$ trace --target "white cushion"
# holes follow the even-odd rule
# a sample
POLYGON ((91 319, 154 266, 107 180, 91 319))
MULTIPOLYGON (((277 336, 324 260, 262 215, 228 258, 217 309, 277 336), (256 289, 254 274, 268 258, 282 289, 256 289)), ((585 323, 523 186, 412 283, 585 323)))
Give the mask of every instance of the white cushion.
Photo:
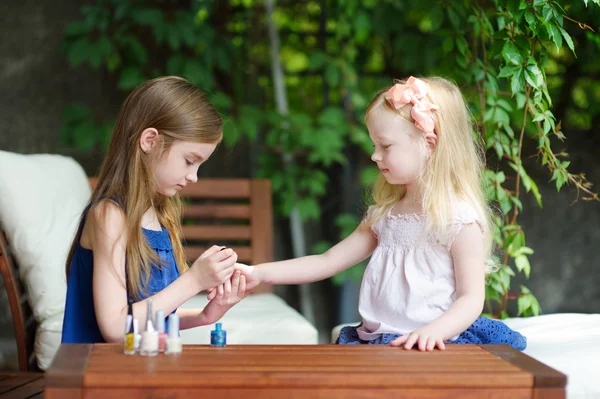
MULTIPOLYGON (((565 374, 568 378, 566 391, 568 399, 600 398, 600 380, 597 375, 600 368, 600 314, 581 314, 559 313, 526 318, 516 318, 502 320, 510 327, 527 337, 527 347, 524 353, 549 366, 565 374)), ((357 326, 359 322, 339 325, 332 329, 331 342, 335 342, 341 329, 345 326, 357 326)))
POLYGON ((528 344, 524 353, 561 372, 568 376, 567 389, 567 399, 600 398, 600 325, 600 314, 565 314, 551 314, 528 318, 518 318, 504 320, 508 326, 521 333, 528 338, 528 344))
POLYGON ((77 227, 78 220, 90 196, 90 189, 85 172, 78 163, 69 157, 46 154, 24 155, 0 151, 0 220, 14 254, 20 266, 19 270, 28 294, 30 303, 39 326, 36 336, 35 349, 38 365, 43 370, 48 367, 57 350, 60 339, 66 292, 65 261, 77 227))
MULTIPOLYGON (((230 309, 220 321, 223 328, 227 333, 227 344, 318 344, 318 333, 315 327, 311 324, 294 309, 288 305, 283 299, 274 294, 252 294, 230 309)), ((210 344, 210 331, 214 329, 214 324, 181 331, 182 343, 187 344, 210 344)), ((201 294, 187 301, 181 308, 203 308, 208 302, 205 295, 201 294)))

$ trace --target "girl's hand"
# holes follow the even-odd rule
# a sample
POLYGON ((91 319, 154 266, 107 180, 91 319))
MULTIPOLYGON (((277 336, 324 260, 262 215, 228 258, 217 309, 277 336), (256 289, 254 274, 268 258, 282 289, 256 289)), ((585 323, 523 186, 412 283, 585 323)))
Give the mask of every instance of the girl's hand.
POLYGON ((232 307, 238 303, 250 293, 246 285, 246 279, 239 271, 235 271, 232 276, 231 279, 213 289, 209 297, 210 301, 203 311, 207 324, 211 324, 217 321, 232 307))
MULTIPOLYGON (((260 284, 260 280, 255 272, 255 267, 246 265, 241 263, 235 263, 235 270, 241 272, 241 275, 245 277, 246 287, 246 292, 251 293, 256 286, 260 284)), ((208 300, 212 300, 217 295, 217 291, 215 287, 208 289, 209 294, 207 298, 208 300)))
POLYGON ((215 287, 229 280, 234 271, 235 263, 237 260, 237 254, 230 248, 224 249, 220 246, 213 246, 206 251, 193 263, 188 272, 192 273, 201 291, 209 287, 215 287))
POLYGON ((404 349, 409 350, 413 348, 416 345, 420 351, 433 351, 436 347, 441 350, 445 350, 445 344, 442 336, 434 330, 427 326, 424 327, 408 334, 401 336, 390 343, 391 346, 400 346, 404 345, 404 349))

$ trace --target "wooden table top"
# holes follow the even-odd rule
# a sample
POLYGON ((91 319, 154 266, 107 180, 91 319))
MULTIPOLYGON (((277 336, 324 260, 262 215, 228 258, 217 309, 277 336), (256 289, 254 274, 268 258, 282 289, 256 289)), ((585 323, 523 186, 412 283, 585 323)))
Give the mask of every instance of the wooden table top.
POLYGON ((115 344, 71 345, 63 344, 46 374, 46 387, 51 388, 110 389, 124 388, 135 389, 197 389, 200 393, 204 389, 252 389, 273 387, 289 390, 309 388, 313 389, 411 389, 515 389, 520 392, 530 391, 535 388, 563 391, 566 385, 566 376, 505 345, 447 345, 445 351, 422 352, 379 345, 231 345, 220 349, 204 345, 185 345, 182 353, 177 356, 159 355, 155 357, 127 356, 122 353, 123 346, 115 344))

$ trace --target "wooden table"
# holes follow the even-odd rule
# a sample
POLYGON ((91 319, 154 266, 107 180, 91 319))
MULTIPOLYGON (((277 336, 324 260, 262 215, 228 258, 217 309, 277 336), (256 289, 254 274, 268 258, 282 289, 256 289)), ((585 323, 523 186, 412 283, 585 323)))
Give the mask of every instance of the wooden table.
POLYGON ((383 346, 359 345, 310 345, 228 346, 224 348, 213 348, 202 345, 185 345, 182 354, 176 357, 161 354, 157 357, 127 356, 122 353, 122 345, 106 344, 84 345, 73 344, 61 346, 46 376, 46 398, 97 398, 114 397, 141 398, 151 397, 172 398, 195 397, 227 399, 276 398, 433 398, 565 398, 566 376, 505 345, 447 345, 447 351, 421 352, 383 346))
POLYGON ((43 373, 27 372, 18 372, 0 371, 0 398, 4 399, 41 398, 43 397, 44 385, 44 377, 43 373))

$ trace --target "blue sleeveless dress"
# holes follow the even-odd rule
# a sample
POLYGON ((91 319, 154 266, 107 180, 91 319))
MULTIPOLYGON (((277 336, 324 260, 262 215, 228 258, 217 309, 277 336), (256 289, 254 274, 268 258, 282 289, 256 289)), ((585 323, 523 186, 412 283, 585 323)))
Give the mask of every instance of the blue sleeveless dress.
MULTIPOLYGON (((105 341, 101 333, 96 319, 93 295, 93 251, 82 247, 79 242, 89 207, 84 212, 84 216, 77 232, 77 245, 71 263, 68 279, 67 291, 61 343, 101 343, 105 341)), ((178 278, 180 274, 173 254, 173 250, 168 231, 164 228, 160 231, 150 230, 141 228, 151 247, 163 261, 163 265, 152 267, 146 293, 140 293, 140 298, 144 299, 158 293, 178 278)), ((168 323, 164 323, 166 329, 168 323)))

